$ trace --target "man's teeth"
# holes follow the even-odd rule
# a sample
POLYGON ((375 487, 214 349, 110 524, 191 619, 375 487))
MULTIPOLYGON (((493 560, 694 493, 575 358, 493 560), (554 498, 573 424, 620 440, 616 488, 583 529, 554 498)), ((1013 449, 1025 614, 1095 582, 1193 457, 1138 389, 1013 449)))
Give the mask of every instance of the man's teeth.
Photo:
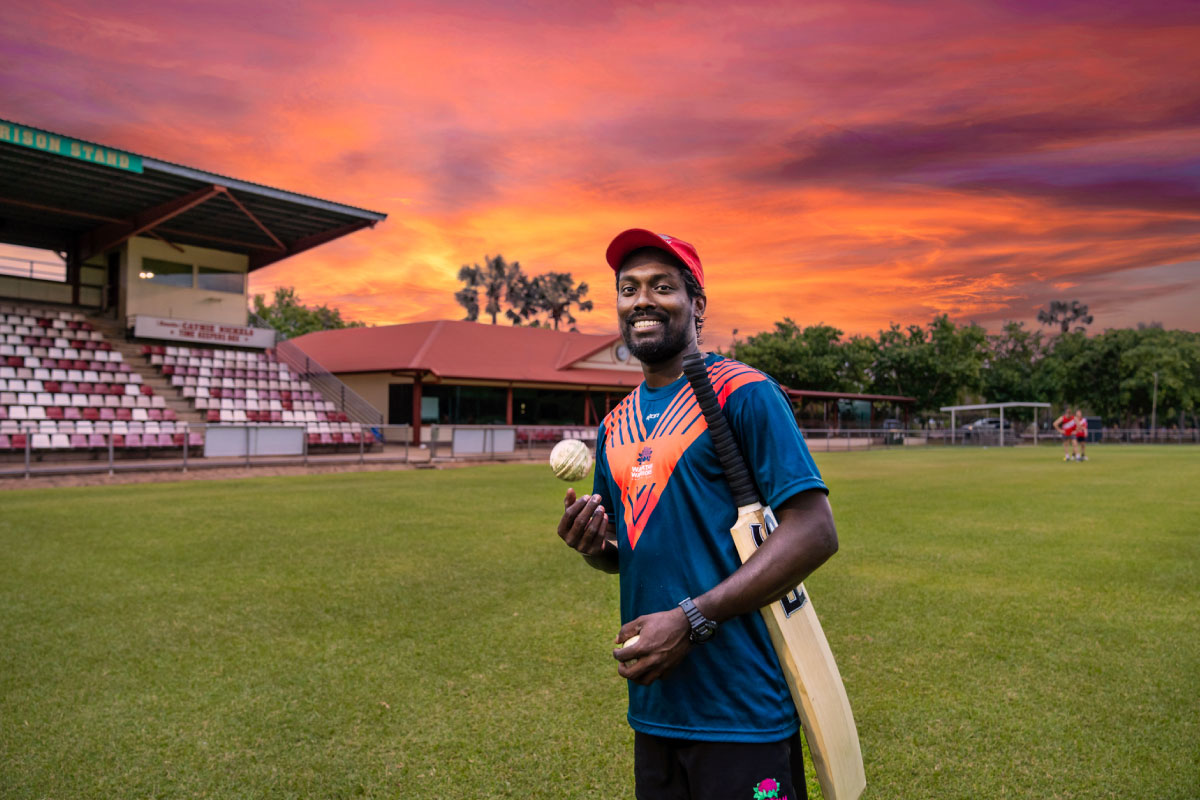
POLYGON ((633 323, 633 329, 646 329, 651 327, 655 327, 661 324, 658 320, 640 320, 633 323))

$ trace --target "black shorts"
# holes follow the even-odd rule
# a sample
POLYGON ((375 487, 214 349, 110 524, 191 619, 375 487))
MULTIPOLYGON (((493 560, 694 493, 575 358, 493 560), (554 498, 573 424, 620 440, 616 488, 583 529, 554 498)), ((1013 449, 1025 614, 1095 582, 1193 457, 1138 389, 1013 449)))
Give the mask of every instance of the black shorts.
POLYGON ((711 742, 666 738, 635 732, 635 791, 637 800, 752 800, 764 798, 799 800, 806 798, 802 749, 799 733, 782 741, 767 743, 741 743, 711 742))

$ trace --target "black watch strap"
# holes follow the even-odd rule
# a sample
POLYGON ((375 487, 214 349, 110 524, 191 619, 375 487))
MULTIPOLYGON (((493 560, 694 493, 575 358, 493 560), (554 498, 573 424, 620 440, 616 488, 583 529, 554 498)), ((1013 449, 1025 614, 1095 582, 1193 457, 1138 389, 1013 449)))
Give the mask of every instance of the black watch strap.
POLYGON ((717 623, 704 617, 691 598, 687 597, 679 603, 679 607, 683 610, 690 626, 689 640, 694 643, 702 643, 710 640, 717 630, 717 623))

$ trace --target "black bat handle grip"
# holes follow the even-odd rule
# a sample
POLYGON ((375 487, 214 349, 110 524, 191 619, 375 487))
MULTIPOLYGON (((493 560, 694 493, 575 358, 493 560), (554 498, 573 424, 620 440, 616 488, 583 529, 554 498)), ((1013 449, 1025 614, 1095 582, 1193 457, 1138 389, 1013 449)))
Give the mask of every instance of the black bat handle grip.
POLYGON ((740 507, 760 502, 757 490, 735 439, 719 403, 709 377, 703 354, 691 353, 684 356, 683 369, 707 423, 708 428, 727 480, 731 488, 735 503, 740 507))

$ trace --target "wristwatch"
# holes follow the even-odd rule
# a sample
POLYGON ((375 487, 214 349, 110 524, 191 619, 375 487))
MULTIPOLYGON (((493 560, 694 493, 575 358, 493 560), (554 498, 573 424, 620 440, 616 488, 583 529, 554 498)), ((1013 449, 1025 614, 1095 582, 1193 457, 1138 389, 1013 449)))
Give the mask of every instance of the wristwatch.
POLYGON ((717 623, 704 617, 691 598, 687 597, 678 604, 685 614, 690 626, 689 640, 694 643, 704 643, 713 637, 718 627, 717 623))

